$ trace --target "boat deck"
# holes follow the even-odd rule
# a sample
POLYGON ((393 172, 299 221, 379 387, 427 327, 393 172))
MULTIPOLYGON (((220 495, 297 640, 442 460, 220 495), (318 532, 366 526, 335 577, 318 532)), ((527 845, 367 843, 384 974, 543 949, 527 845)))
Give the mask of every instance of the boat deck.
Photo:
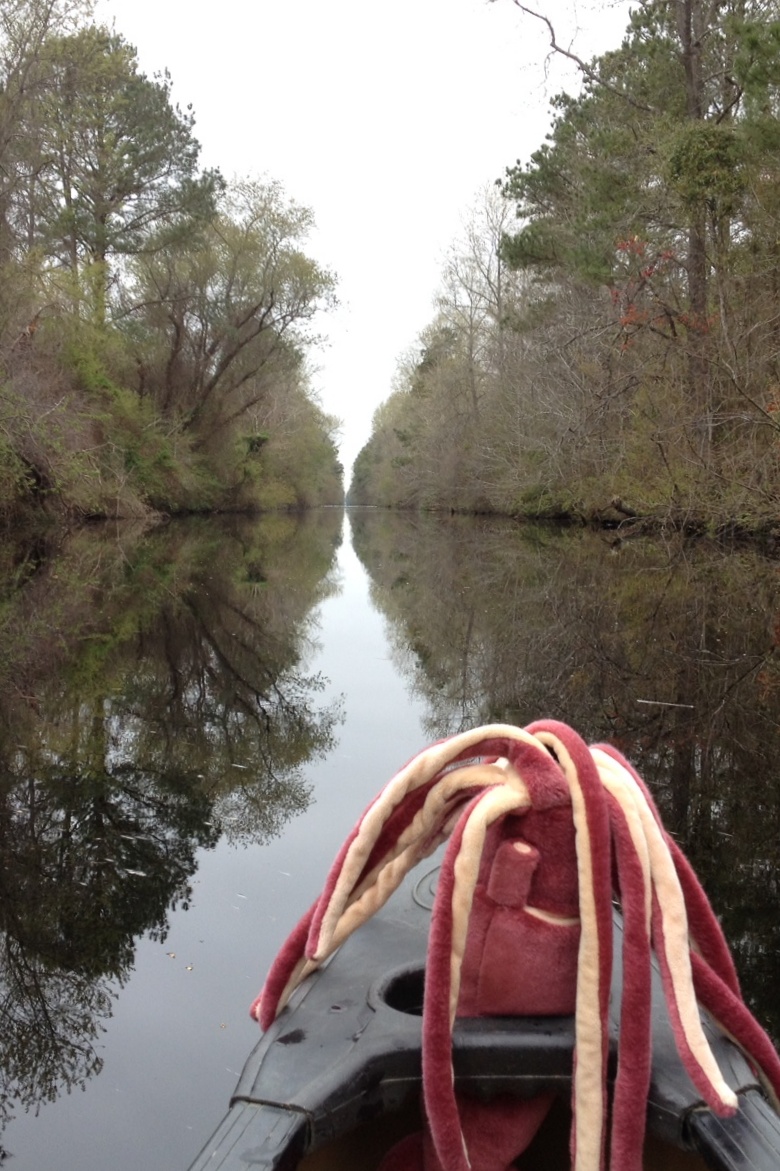
MULTIPOLYGON (((420 1124, 416 1116, 421 1090, 421 1012, 429 918, 437 871, 430 869, 410 876, 384 909, 352 935, 319 973, 304 983, 250 1055, 225 1118, 190 1171, 245 1171, 248 1164, 282 1171, 356 1167, 369 1171, 378 1166, 385 1148, 420 1124)), ((704 1026, 725 1079, 739 1095, 741 1109, 734 1119, 718 1120, 703 1105, 678 1056, 658 976, 656 972, 652 989, 653 1063, 647 1110, 647 1167, 675 1171, 777 1171, 780 1166, 780 1118, 765 1101, 755 1075, 740 1051, 704 1016, 704 1026)), ((508 1092, 527 1098, 543 1090, 555 1089, 561 1103, 516 1167, 568 1167, 568 1140, 574 1036, 574 1018, 510 1018, 458 1018, 453 1033, 453 1061, 458 1088, 485 1096, 508 1092)), ((616 941, 611 1014, 611 1062, 615 1066, 622 979, 620 965, 622 921, 615 912, 616 941)))

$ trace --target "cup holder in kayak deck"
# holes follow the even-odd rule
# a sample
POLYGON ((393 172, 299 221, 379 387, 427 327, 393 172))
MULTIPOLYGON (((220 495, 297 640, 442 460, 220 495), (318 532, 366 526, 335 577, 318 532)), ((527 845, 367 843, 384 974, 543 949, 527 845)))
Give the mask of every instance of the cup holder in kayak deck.
POLYGON ((425 972, 424 967, 409 967, 389 973, 373 990, 372 1000, 376 1000, 399 1012, 413 1016, 421 1016, 423 1009, 424 985, 425 972))

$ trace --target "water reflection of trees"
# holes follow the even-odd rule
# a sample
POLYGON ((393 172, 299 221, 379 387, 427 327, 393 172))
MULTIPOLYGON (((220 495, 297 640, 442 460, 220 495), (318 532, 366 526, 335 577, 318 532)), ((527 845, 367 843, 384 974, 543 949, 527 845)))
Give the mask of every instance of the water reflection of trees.
POLYGON ((610 739, 628 755, 653 787, 668 827, 678 836, 701 876, 735 947, 747 992, 780 1039, 780 917, 778 913, 780 854, 780 591, 776 566, 749 549, 725 552, 702 543, 650 540, 617 543, 608 535, 576 530, 527 528, 501 523, 356 512, 352 515, 355 546, 373 578, 374 599, 390 620, 397 661, 427 705, 431 738, 493 719, 524 723, 543 714, 565 719, 591 740, 610 739))
POLYGON ((0 1065, 0 1125, 17 1103, 29 1109, 86 1080, 101 1067, 94 1043, 133 961, 136 938, 144 932, 163 939, 171 906, 188 901, 198 848, 213 846, 221 835, 262 842, 309 801, 301 766, 331 745, 337 710, 314 705, 323 681, 306 673, 305 661, 312 644, 311 608, 333 588, 329 575, 339 538, 340 516, 336 511, 309 524, 283 516, 259 523, 194 521, 151 532, 88 530, 33 545, 5 545, 0 556, 0 917, 0 1065))

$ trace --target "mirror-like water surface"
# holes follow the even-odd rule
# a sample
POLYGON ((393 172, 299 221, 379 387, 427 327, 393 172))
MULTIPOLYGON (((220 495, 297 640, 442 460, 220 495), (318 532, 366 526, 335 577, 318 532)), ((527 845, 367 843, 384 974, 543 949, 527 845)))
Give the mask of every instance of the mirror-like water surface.
POLYGON ((669 826, 694 862, 733 942, 748 998, 776 1038, 780 1033, 780 962, 777 876, 780 847, 780 582, 775 565, 753 553, 649 540, 621 544, 582 530, 521 529, 509 523, 351 512, 328 510, 307 517, 177 522, 153 531, 91 528, 48 542, 5 544, 0 554, 0 959, 1 1145, 18 1171, 186 1168, 220 1118, 257 1032, 246 1011, 279 944, 318 891, 334 854, 359 813, 396 768, 428 740, 476 723, 552 716, 570 721, 588 740, 611 739, 631 758, 652 786, 669 826))

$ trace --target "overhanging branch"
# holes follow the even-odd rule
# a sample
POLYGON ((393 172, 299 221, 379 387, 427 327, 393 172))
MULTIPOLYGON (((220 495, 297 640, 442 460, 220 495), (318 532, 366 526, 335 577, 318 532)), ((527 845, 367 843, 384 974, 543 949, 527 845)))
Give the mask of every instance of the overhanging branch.
POLYGON ((555 29, 549 17, 529 7, 517 0, 512 0, 515 6, 525 14, 543 23, 547 28, 550 40, 550 47, 553 52, 573 62, 583 76, 596 85, 614 94, 633 107, 644 112, 653 112, 652 107, 637 101, 623 89, 605 80, 600 73, 571 50, 563 47, 558 43, 555 29))

